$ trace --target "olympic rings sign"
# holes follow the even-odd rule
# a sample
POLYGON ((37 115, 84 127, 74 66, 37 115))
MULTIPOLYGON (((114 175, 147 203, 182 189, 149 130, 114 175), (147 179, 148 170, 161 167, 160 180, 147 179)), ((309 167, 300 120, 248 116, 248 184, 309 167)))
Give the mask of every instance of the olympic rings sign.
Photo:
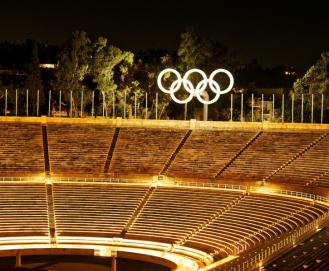
POLYGON ((165 93, 170 94, 171 98, 177 103, 184 104, 189 102, 196 96, 199 101, 204 104, 211 104, 216 102, 219 98, 221 94, 225 94, 229 92, 233 87, 234 81, 232 74, 228 71, 224 69, 217 69, 211 73, 208 79, 206 75, 202 70, 194 68, 186 72, 182 79, 179 72, 172 68, 167 68, 160 72, 157 79, 158 88, 165 93), (230 81, 229 85, 225 90, 221 90, 219 85, 214 79, 215 76, 220 73, 223 73, 227 75, 230 81), (172 73, 178 78, 170 84, 169 89, 164 88, 162 84, 162 80, 164 75, 169 72, 172 73), (174 94, 180 89, 182 85, 189 94, 187 98, 183 100, 178 99, 174 94), (192 83, 188 78, 193 73, 201 74, 202 79, 195 87, 192 83), (206 100, 201 96, 205 96, 205 91, 208 85, 210 89, 216 96, 210 100, 206 100))

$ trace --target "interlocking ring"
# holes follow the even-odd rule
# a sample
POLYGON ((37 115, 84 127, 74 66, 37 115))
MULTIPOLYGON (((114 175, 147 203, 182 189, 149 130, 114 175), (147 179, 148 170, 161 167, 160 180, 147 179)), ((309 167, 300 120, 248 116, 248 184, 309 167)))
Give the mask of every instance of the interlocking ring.
POLYGON ((176 103, 183 104, 190 102, 195 96, 202 104, 211 104, 216 102, 219 98, 221 94, 225 94, 229 92, 232 88, 234 84, 234 79, 231 73, 224 69, 217 69, 211 73, 208 79, 206 75, 202 70, 194 68, 186 72, 182 79, 179 72, 172 68, 167 68, 160 72, 157 79, 158 88, 165 93, 170 94, 171 97, 176 103), (225 90, 221 90, 219 85, 214 79, 215 76, 220 73, 223 73, 227 75, 230 81, 229 85, 225 90), (164 88, 162 84, 162 80, 164 75, 169 72, 172 73, 178 78, 171 83, 169 89, 164 88), (187 98, 183 100, 178 99, 174 94, 180 89, 182 85, 189 94, 187 98), (193 84, 188 78, 192 73, 197 73, 201 75, 202 79, 201 81, 197 83, 196 88, 193 84), (211 100, 205 100, 203 96, 205 96, 205 92, 208 85, 211 91, 215 93, 215 97, 211 100))

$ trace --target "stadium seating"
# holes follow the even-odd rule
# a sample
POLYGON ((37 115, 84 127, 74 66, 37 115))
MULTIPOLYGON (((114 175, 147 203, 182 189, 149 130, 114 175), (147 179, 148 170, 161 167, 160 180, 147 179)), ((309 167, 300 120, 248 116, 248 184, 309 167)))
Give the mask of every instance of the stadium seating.
POLYGON ((215 251, 230 254, 234 252, 233 243, 238 248, 249 249, 260 245, 264 242, 277 237, 285 233, 293 230, 312 221, 327 211, 320 206, 313 206, 304 202, 279 196, 253 193, 248 195, 243 198, 234 206, 226 211, 210 224, 187 241, 187 245, 191 246, 195 246, 199 248, 211 248, 215 251))
POLYGON ((329 231, 328 226, 304 242, 300 244, 290 252, 282 257, 267 265, 263 270, 270 271, 293 271, 308 270, 325 271, 329 270, 329 231))
POLYGON ((142 237, 153 240, 158 239, 162 239, 171 242, 177 241, 192 231, 210 218, 217 212, 224 209, 238 199, 242 194, 242 192, 231 192, 206 189, 172 188, 158 187, 153 193, 151 197, 143 209, 141 214, 128 232, 127 237, 136 238, 142 237))
POLYGON ((326 173, 329 169, 329 138, 325 136, 325 138, 311 148, 306 152, 284 168, 271 178, 271 182, 283 182, 294 183, 303 185, 310 184, 314 183, 314 185, 324 186, 329 185, 326 181, 328 177, 326 173))
MULTIPOLYGON (((209 253, 215 260, 234 254, 250 255, 289 234, 303 238, 305 234, 316 230, 328 216, 329 206, 310 199, 303 199, 296 196, 309 196, 313 191, 321 195, 317 200, 325 200, 329 187, 329 137, 324 130, 273 130, 245 127, 238 130, 214 129, 193 128, 193 123, 184 122, 184 128, 152 128, 145 126, 121 126, 124 120, 113 120, 117 125, 91 124, 57 120, 42 123, 0 122, 0 244, 46 244, 50 246, 73 244, 78 245, 128 241, 136 246, 147 244, 166 248, 170 252, 193 248, 209 253), (271 194, 279 190, 287 195, 271 194), (281 191, 295 189, 300 192, 281 191), (162 242, 158 245, 147 241, 162 242), (321 221, 313 222, 321 216, 321 221), (261 190, 257 181, 261 181, 261 190)), ((322 270, 328 261, 325 244, 317 243, 316 247, 305 252, 311 258, 307 261, 295 261, 293 257, 286 270, 296 270, 307 269, 322 270)), ((283 265, 274 262, 273 268, 283 265)))
POLYGON ((96 125, 51 124, 50 124, 47 126, 48 134, 48 145, 50 165, 50 169, 52 173, 91 174, 99 174, 103 173, 108 152, 112 139, 114 131, 114 128, 106 126, 96 125))
POLYGON ((169 169, 167 175, 174 177, 198 178, 207 179, 212 179, 230 160, 256 133, 254 132, 232 131, 210 131, 194 130, 191 135, 184 145, 184 146, 169 169))
POLYGON ((119 236, 125 225, 128 221, 134 210, 138 205, 146 192, 148 188, 144 186, 133 186, 98 184, 87 184, 71 183, 67 184, 55 183, 53 188, 54 200, 54 206, 57 235, 101 236, 102 237, 119 236))
POLYGON ((265 132, 239 156, 218 178, 221 180, 239 180, 243 179, 246 180, 261 181, 285 163, 297 155, 306 148, 322 134, 316 133, 297 133, 293 132, 289 133, 285 132, 265 132))
POLYGON ((19 183, 13 182, 11 183, 0 183, 0 237, 19 236, 48 236, 49 232, 48 225, 47 205, 45 184, 41 183, 19 183))
POLYGON ((44 173, 43 147, 42 142, 41 124, 23 123, 0 123, 0 140, 1 144, 0 151, 0 176, 14 176, 19 174, 22 176, 29 174, 44 173))
POLYGON ((187 131, 181 130, 155 129, 129 128, 121 128, 115 149, 113 155, 112 162, 110 168, 110 173, 129 174, 158 175, 172 154, 176 149, 182 139, 187 131))

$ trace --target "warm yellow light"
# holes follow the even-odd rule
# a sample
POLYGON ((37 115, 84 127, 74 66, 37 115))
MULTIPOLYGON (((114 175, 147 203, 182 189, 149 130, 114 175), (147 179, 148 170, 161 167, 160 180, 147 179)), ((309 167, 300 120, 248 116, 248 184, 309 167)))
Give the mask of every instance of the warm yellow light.
POLYGON ((57 65, 52 63, 41 63, 43 64, 39 64, 40 69, 41 68, 48 69, 56 69, 57 67, 57 65))

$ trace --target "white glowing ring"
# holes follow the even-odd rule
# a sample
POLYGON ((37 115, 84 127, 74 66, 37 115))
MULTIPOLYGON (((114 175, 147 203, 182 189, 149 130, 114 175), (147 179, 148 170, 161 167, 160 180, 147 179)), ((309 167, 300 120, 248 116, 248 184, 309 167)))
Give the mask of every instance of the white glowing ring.
POLYGON ((220 87, 217 82, 213 81, 208 81, 210 87, 212 83, 213 84, 216 86, 215 92, 214 90, 211 86, 210 89, 216 94, 214 98, 213 99, 208 101, 203 99, 201 95, 198 93, 197 92, 196 96, 199 101, 200 102, 204 104, 208 104, 207 105, 215 103, 219 98, 221 94, 220 87))
POLYGON ((181 86, 182 82, 182 80, 181 76, 177 70, 170 68, 168 68, 160 72, 159 76, 158 74, 157 82, 159 89, 165 93, 170 94, 175 92, 178 91, 181 86), (177 78, 178 79, 174 81, 170 87, 170 89, 168 90, 163 87, 162 82, 162 78, 167 72, 171 72, 175 74, 177 78), (177 84, 174 83, 178 82, 177 83, 177 84))
POLYGON ((183 84, 185 88, 188 92, 193 93, 193 94, 195 97, 197 93, 201 94, 206 88, 208 83, 207 75, 202 71, 198 69, 194 68, 186 72, 183 78, 183 84), (197 85, 195 89, 193 85, 188 79, 188 77, 194 73, 199 73, 202 77, 203 78, 197 85), (188 84, 189 81, 192 84, 188 84))
POLYGON ((224 73, 229 77, 230 83, 228 87, 224 90, 220 91, 221 94, 225 94, 229 92, 233 87, 234 83, 234 79, 232 74, 228 71, 224 69, 218 69, 214 71, 213 71, 210 76, 209 79, 209 87, 215 92, 219 90, 217 89, 213 89, 213 83, 217 81, 214 80, 215 75, 217 75, 219 73, 224 73))
POLYGON ((165 93, 170 94, 171 97, 176 103, 183 104, 190 102, 195 95, 199 101, 204 104, 211 104, 216 102, 219 98, 221 94, 225 94, 229 92, 232 88, 234 84, 234 79, 231 73, 224 69, 218 69, 212 72, 208 80, 205 73, 201 70, 195 68, 190 70, 186 72, 182 79, 181 75, 173 68, 168 68, 160 72, 158 76, 157 81, 159 89, 165 93), (228 76, 230 81, 229 86, 225 90, 221 91, 218 83, 213 79, 219 73, 224 73, 228 76), (165 89, 162 84, 162 79, 164 75, 170 71, 176 75, 177 79, 171 83, 169 89, 165 89), (175 92, 176 92, 180 89, 182 84, 189 95, 185 100, 180 100, 175 96, 175 92), (195 87, 192 83, 188 78, 192 73, 197 73, 201 75, 202 79, 195 87), (204 99, 202 96, 208 85, 209 85, 211 91, 216 94, 214 98, 209 101, 204 99))

